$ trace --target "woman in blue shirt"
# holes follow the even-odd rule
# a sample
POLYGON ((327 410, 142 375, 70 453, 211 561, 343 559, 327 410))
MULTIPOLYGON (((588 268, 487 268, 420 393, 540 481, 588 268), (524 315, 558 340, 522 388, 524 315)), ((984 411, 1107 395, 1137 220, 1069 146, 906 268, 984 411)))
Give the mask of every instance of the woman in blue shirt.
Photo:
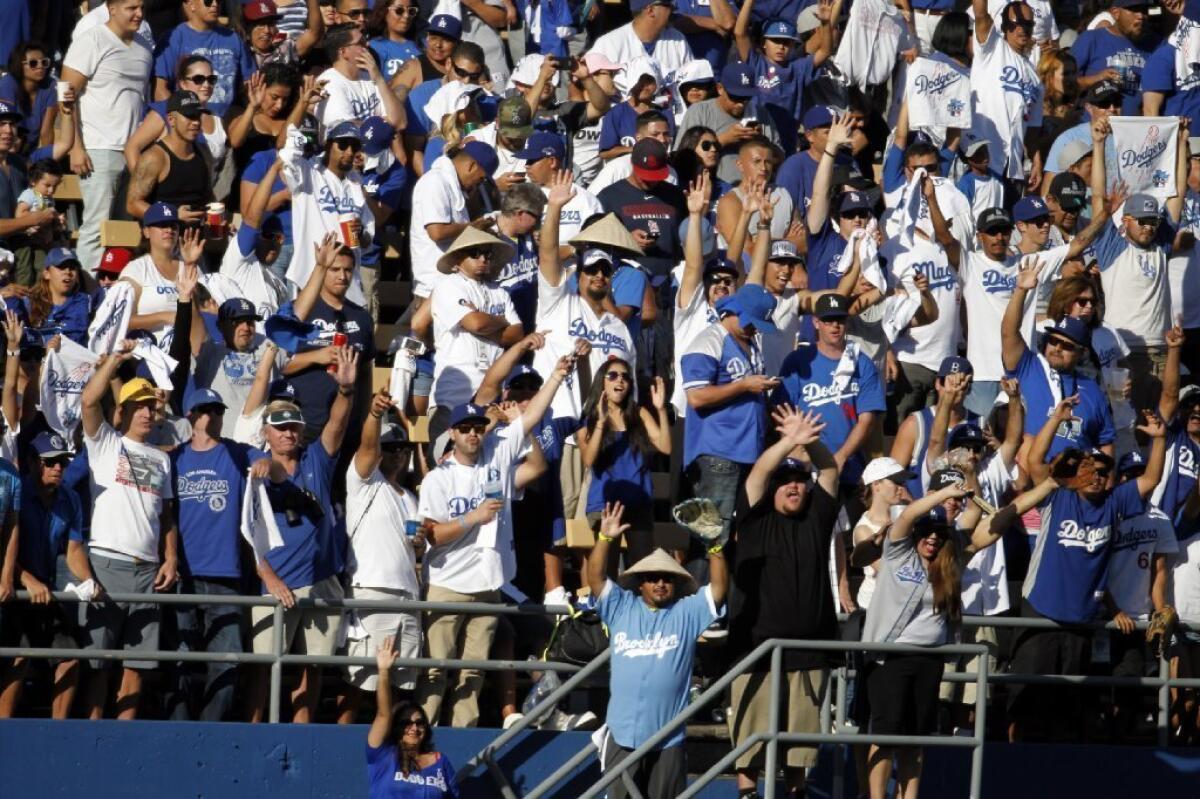
POLYGON ((391 2, 376 2, 367 23, 367 28, 371 36, 368 47, 379 57, 384 78, 390 82, 404 63, 419 56, 422 51, 410 38, 420 10, 418 3, 413 0, 391 0, 391 2))
POLYGON ((378 672, 377 689, 377 710, 368 734, 366 750, 370 799, 440 799, 459 796, 455 780, 455 772, 447 758, 433 749, 433 738, 428 718, 420 705, 410 702, 403 703, 393 714, 390 673, 397 656, 393 637, 387 637, 376 654, 378 672))
POLYGON ((666 390, 662 377, 655 378, 650 390, 654 412, 638 406, 632 371, 627 361, 613 357, 605 363, 602 373, 594 377, 584 410, 585 426, 576 433, 582 464, 591 471, 586 510, 590 522, 595 526, 607 503, 619 502, 625 506, 625 521, 632 525, 627 537, 628 547, 627 562, 634 563, 654 551, 653 493, 650 475, 650 459, 656 452, 669 455, 671 450, 670 430, 665 408, 666 390))
POLYGON ((0 97, 15 102, 24 117, 19 123, 23 139, 21 153, 28 154, 43 144, 53 144, 54 118, 57 112, 57 98, 55 85, 50 76, 51 59, 38 43, 32 42, 23 42, 12 51, 7 65, 8 73, 0 79, 0 97))
POLYGON ((46 255, 45 267, 38 281, 22 301, 22 312, 29 327, 42 333, 45 341, 60 334, 83 346, 87 346, 87 333, 89 322, 97 304, 97 295, 90 295, 81 289, 80 272, 81 266, 74 251, 59 246, 46 255))

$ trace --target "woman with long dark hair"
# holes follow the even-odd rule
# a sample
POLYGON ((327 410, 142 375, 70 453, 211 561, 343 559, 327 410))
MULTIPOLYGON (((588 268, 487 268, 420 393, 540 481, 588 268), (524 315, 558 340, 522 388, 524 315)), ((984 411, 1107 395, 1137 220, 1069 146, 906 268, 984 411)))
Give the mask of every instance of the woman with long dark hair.
POLYGON ((1091 332, 1091 341, 1082 363, 1077 367, 1085 374, 1096 379, 1101 369, 1116 367, 1119 360, 1129 354, 1129 348, 1116 330, 1103 322, 1103 294, 1096 280, 1085 273, 1060 279, 1052 291, 1047 307, 1046 317, 1049 322, 1056 322, 1066 317, 1078 318, 1086 323, 1091 332))
POLYGON ((405 62, 418 57, 421 53, 419 46, 411 39, 420 9, 417 0, 391 0, 387 2, 376 2, 367 23, 367 29, 370 39, 368 46, 379 58, 384 79, 390 82, 405 62))
POLYGON ((656 453, 671 454, 670 430, 665 407, 667 390, 661 376, 655 379, 649 390, 654 413, 638 404, 630 364, 623 359, 613 358, 605 362, 600 374, 595 375, 583 411, 585 426, 576 433, 582 464, 591 471, 585 510, 592 525, 597 525, 606 503, 620 502, 625 506, 624 520, 632 526, 626 534, 628 563, 635 563, 653 552, 653 494, 650 473, 651 460, 656 453))
POLYGON ((387 637, 376 654, 378 674, 376 690, 377 710, 368 734, 366 752, 370 797, 382 799, 439 799, 458 796, 454 770, 447 758, 434 749, 432 732, 428 717, 418 703, 406 702, 393 711, 390 674, 397 657, 394 638, 387 637))
POLYGON ((45 48, 37 42, 27 41, 20 44, 11 52, 7 67, 8 73, 0 79, 0 98, 15 102, 24 116, 18 124, 22 132, 23 142, 20 154, 28 154, 40 146, 54 144, 54 122, 57 110, 57 96, 54 82, 51 77, 51 60, 45 48))
MULTIPOLYGON (((125 153, 127 165, 132 173, 142 153, 162 137, 167 131, 167 100, 148 103, 142 122, 126 142, 125 153)), ((213 65, 207 58, 197 55, 190 55, 180 60, 176 73, 176 80, 179 90, 191 91, 205 104, 212 98, 219 76, 215 75, 213 65)), ((207 113, 201 117, 201 137, 196 141, 197 146, 204 145, 210 156, 209 163, 215 167, 226 152, 228 141, 224 124, 215 114, 207 113)))
POLYGON ((39 278, 22 302, 25 320, 28 326, 33 329, 57 328, 60 334, 86 347, 88 326, 97 305, 99 295, 90 295, 82 289, 80 277, 81 266, 73 251, 58 247, 48 253, 45 266, 39 278))
MULTIPOLYGON (((973 506, 956 521, 947 521, 946 505, 958 506, 972 495, 965 482, 957 481, 941 487, 908 505, 884 535, 874 595, 867 611, 862 640, 935 647, 956 641, 962 614, 961 580, 963 567, 973 553, 994 544, 1000 535, 990 533, 991 525, 977 526, 980 514, 973 506)), ((868 655, 867 693, 870 705, 870 733, 882 735, 930 735, 936 731, 939 687, 945 664, 944 657, 936 653, 868 655)), ((923 752, 921 747, 886 747, 871 745, 869 757, 871 799, 885 799, 894 758, 899 786, 905 799, 917 799, 923 752)))
POLYGON ((715 222, 715 212, 716 204, 724 194, 732 188, 730 184, 717 178, 717 168, 720 158, 720 143, 716 134, 712 129, 702 126, 696 126, 688 129, 681 135, 669 159, 678 176, 680 186, 691 186, 701 172, 708 174, 712 188, 711 206, 707 214, 710 223, 715 222))

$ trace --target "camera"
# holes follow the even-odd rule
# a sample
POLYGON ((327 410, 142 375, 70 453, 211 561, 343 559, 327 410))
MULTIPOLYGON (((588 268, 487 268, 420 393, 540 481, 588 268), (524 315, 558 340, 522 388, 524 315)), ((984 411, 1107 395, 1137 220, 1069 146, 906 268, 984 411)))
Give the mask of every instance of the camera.
POLYGON ((304 517, 308 517, 314 524, 320 522, 324 517, 325 513, 314 494, 307 490, 294 485, 280 486, 280 490, 268 492, 273 512, 284 514, 288 526, 294 527, 299 525, 304 517))

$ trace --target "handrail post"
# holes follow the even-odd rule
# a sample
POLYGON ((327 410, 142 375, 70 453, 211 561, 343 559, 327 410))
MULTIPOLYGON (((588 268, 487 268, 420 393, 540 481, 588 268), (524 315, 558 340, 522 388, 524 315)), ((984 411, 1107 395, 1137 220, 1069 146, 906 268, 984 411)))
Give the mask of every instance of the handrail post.
POLYGON ((280 710, 282 687, 282 657, 284 622, 284 609, 281 603, 276 602, 273 607, 272 618, 272 654, 274 658, 270 666, 269 722, 275 724, 280 723, 280 710))
POLYGON ((1157 726, 1158 746, 1164 748, 1169 746, 1169 742, 1171 695, 1171 681, 1170 666, 1166 656, 1165 646, 1159 653, 1159 675, 1163 681, 1159 688, 1159 714, 1157 726))
POLYGON ((977 657, 975 713, 975 725, 974 734, 975 744, 972 750, 972 757, 970 783, 970 799, 981 799, 982 781, 982 771, 986 725, 987 692, 989 679, 989 666, 987 649, 977 657))
POLYGON ((775 799, 778 770, 778 735, 780 727, 780 680, 782 672, 782 647, 776 642, 771 652, 770 685, 769 735, 767 742, 765 777, 765 799, 775 799))
MULTIPOLYGON (((836 704, 835 708, 834 733, 843 733, 845 726, 845 707, 847 699, 847 669, 844 663, 833 671, 832 675, 835 681, 836 704)), ((832 791, 833 799, 843 799, 845 792, 845 761, 847 750, 839 746, 834 761, 834 767, 832 791)), ((853 757, 853 746, 848 750, 853 757)))

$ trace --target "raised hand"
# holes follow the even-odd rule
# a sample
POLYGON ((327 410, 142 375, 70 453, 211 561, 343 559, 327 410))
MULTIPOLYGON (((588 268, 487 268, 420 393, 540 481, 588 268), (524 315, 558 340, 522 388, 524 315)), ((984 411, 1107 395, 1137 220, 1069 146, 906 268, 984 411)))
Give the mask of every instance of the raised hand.
POLYGON ((521 416, 521 410, 518 404, 512 401, 505 401, 497 404, 497 407, 504 421, 510 424, 515 423, 521 416))
POLYGON ((22 338, 24 326, 18 315, 13 310, 9 309, 5 311, 5 317, 3 323, 7 344, 8 351, 19 351, 22 338))
POLYGON ((577 193, 573 183, 573 173, 569 170, 558 170, 550 182, 550 189, 547 199, 548 204, 560 207, 569 203, 577 193))
POLYGON ((175 283, 179 300, 185 302, 190 302, 199 279, 199 267, 194 261, 190 261, 185 258, 177 273, 175 283))
POLYGON ((1074 408, 1080 401, 1078 393, 1062 399, 1055 407, 1052 418, 1061 423, 1071 420, 1074 416, 1074 408))
POLYGON ((1045 262, 1035 256, 1029 256, 1022 259, 1019 265, 1019 270, 1016 279, 1016 287, 1027 291, 1031 291, 1036 289, 1038 285, 1038 278, 1040 273, 1045 266, 1045 262))
POLYGON ((261 72, 256 71, 247 82, 247 90, 248 108, 252 110, 258 110, 262 105, 265 98, 265 92, 266 88, 265 81, 261 72))
POLYGON ((342 245, 338 233, 331 231, 324 236, 319 243, 314 244, 315 258, 315 263, 318 268, 327 269, 332 266, 342 245))
POLYGON ((852 137, 853 125, 851 116, 848 113, 836 115, 831 125, 828 136, 827 147, 835 150, 847 146, 851 143, 852 137))
POLYGON ((711 181, 706 170, 702 170, 691 183, 687 195, 687 204, 689 213, 693 215, 702 215, 708 210, 711 198, 711 181))
POLYGON ((380 390, 373 398, 371 407, 369 413, 376 418, 381 418, 392 408, 394 404, 390 395, 386 390, 380 390))
POLYGON ((1151 438, 1161 438, 1166 436, 1166 426, 1161 416, 1156 412, 1149 409, 1141 411, 1144 422, 1136 427, 1136 429, 1151 438))
POLYGON ((660 411, 664 409, 666 400, 666 395, 665 382, 661 376, 656 376, 650 387, 651 401, 654 408, 660 411))
POLYGON ((398 657, 398 653, 395 648, 395 636, 387 636, 379 647, 376 654, 376 664, 380 673, 388 672, 392 667, 398 657))
POLYGON ((335 363, 337 368, 333 376, 336 383, 340 388, 353 386, 357 377, 357 367, 359 356, 358 351, 350 347, 336 347, 335 363))
POLYGON ((1180 325, 1177 323, 1165 332, 1165 342, 1169 348, 1178 348, 1183 346, 1185 342, 1185 335, 1180 325))
POLYGON ((601 517, 599 533, 608 538, 616 539, 631 528, 631 524, 621 524, 624 507, 621 502, 606 503, 601 517))
POLYGON ((967 376, 963 373, 959 372, 947 375, 943 380, 943 395, 947 396, 948 401, 953 405, 959 404, 965 397, 967 390, 967 376))
POLYGON ((806 446, 818 440, 825 424, 814 410, 801 413, 791 410, 784 416, 781 427, 781 434, 796 446, 806 446))
POLYGON ((1014 377, 1002 377, 1000 381, 1001 388, 1008 397, 1010 401, 1019 401, 1020 395, 1020 384, 1018 379, 1014 377))
POLYGON ((179 246, 180 258, 185 265, 190 264, 197 265, 203 255, 204 243, 199 227, 190 227, 184 231, 181 237, 179 246))

